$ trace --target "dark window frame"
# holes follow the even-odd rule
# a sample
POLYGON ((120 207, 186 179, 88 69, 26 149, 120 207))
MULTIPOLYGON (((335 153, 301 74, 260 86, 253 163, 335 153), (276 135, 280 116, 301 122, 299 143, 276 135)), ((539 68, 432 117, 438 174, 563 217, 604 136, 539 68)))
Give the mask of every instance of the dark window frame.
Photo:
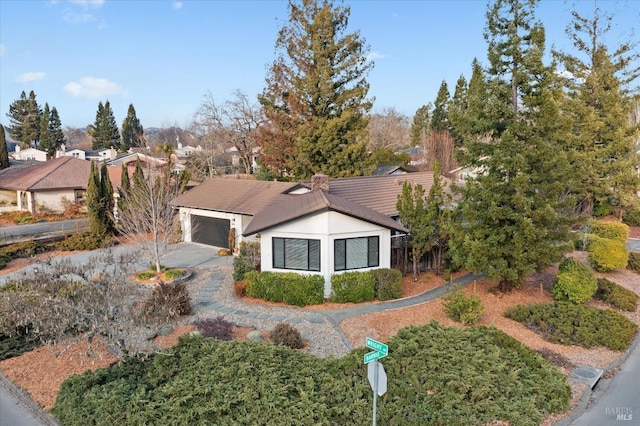
POLYGON ((288 237, 272 237, 272 265, 274 269, 279 269, 305 271, 320 272, 321 270, 321 240, 317 239, 287 238, 288 237), (292 264, 287 265, 287 243, 292 244, 299 243, 302 242, 306 242, 306 248, 305 248, 307 257, 306 262, 306 267, 296 267, 292 264), (282 253, 277 253, 276 245, 282 244, 282 253), (311 257, 315 254, 314 258, 311 257))
POLYGON ((357 237, 334 240, 334 271, 344 271, 369 268, 380 266, 380 237, 376 235, 377 236, 357 237), (348 267, 349 261, 349 251, 347 241, 350 240, 367 240, 367 248, 366 257, 367 259, 366 266, 348 267), (373 252, 372 249, 376 249, 373 252))

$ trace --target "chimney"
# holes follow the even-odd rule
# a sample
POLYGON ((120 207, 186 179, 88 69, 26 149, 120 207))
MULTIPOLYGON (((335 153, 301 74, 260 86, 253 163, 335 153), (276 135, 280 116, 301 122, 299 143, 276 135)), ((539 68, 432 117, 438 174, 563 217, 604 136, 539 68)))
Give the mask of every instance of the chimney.
POLYGON ((328 192, 329 190, 329 178, 327 175, 323 174, 314 174, 311 179, 311 190, 321 189, 324 190, 328 192))

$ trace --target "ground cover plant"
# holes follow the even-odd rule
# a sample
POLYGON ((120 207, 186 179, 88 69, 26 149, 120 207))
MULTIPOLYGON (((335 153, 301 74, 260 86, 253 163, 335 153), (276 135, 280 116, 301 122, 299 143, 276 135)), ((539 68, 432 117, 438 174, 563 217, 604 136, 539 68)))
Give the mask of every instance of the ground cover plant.
MULTIPOLYGON (((371 423, 372 392, 367 381, 367 369, 361 360, 366 349, 358 349, 341 358, 321 358, 283 346, 278 346, 264 342, 232 341, 225 342, 188 335, 176 347, 154 355, 145 361, 131 358, 112 367, 71 377, 63 384, 52 412, 63 425, 85 425, 88 418, 95 425, 130 424, 198 424, 239 425, 292 424, 301 425, 338 424, 365 425, 371 423)), ((534 425, 540 423, 545 414, 568 409, 570 390, 563 375, 548 362, 507 335, 493 328, 479 327, 467 328, 445 327, 432 323, 425 326, 405 328, 389 341, 389 356, 383 359, 389 381, 387 394, 378 398, 378 420, 385 424, 488 424, 499 419, 514 425, 534 425)))
POLYGON ((506 317, 522 323, 540 333, 551 342, 569 345, 577 345, 588 348, 599 346, 605 346, 612 350, 621 351, 626 349, 630 344, 637 330, 638 326, 619 313, 606 309, 599 309, 575 304, 568 302, 555 302, 553 303, 541 303, 526 305, 519 305, 505 312, 506 317))
POLYGON ((631 312, 635 312, 638 298, 638 295, 632 291, 613 282, 605 278, 600 278, 596 280, 598 288, 594 296, 595 298, 603 301, 617 308, 631 312))

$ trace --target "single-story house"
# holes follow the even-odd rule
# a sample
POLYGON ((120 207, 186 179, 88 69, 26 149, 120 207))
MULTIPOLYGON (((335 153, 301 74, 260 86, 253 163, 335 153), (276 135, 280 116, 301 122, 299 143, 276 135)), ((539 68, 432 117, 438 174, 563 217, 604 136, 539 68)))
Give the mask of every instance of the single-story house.
POLYGON ((392 239, 395 235, 404 235, 409 231, 399 223, 396 202, 405 181, 422 185, 427 192, 433 183, 433 172, 331 179, 324 175, 315 175, 310 182, 291 183, 249 180, 210 179, 176 198, 172 203, 179 211, 184 240, 220 247, 228 247, 230 229, 236 232, 236 245, 243 241, 259 240, 261 248, 261 267, 263 271, 294 271, 299 273, 324 275, 325 281, 325 297, 331 294, 331 275, 352 270, 364 270, 390 267, 392 239))
POLYGON ((34 148, 21 149, 20 145, 16 145, 15 150, 12 154, 12 156, 15 160, 34 161, 43 162, 47 161, 47 152, 34 148))
MULTIPOLYGON (((64 211, 66 201, 84 204, 90 172, 91 162, 67 156, 58 158, 26 167, 10 167, 6 169, 0 170, 0 200, 3 204, 12 206, 16 210, 24 210, 34 213, 44 210, 50 210, 60 212, 64 211)), ((121 177, 121 167, 108 167, 109 177, 115 190, 120 187, 121 177)))

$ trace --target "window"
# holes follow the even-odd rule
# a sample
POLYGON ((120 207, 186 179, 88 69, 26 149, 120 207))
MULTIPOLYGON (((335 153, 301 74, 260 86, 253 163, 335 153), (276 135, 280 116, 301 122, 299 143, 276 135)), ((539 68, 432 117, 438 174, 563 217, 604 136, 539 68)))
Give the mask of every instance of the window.
POLYGON ((345 239, 340 239, 334 240, 334 270, 339 271, 379 266, 379 236, 368 237, 345 239))
POLYGON ((285 238, 272 238, 273 248, 273 267, 281 269, 289 269, 315 271, 320 271, 320 240, 299 239, 285 238))
POLYGON ((86 200, 86 192, 85 190, 81 190, 75 189, 77 190, 74 190, 75 203, 79 204, 84 205, 86 200))

